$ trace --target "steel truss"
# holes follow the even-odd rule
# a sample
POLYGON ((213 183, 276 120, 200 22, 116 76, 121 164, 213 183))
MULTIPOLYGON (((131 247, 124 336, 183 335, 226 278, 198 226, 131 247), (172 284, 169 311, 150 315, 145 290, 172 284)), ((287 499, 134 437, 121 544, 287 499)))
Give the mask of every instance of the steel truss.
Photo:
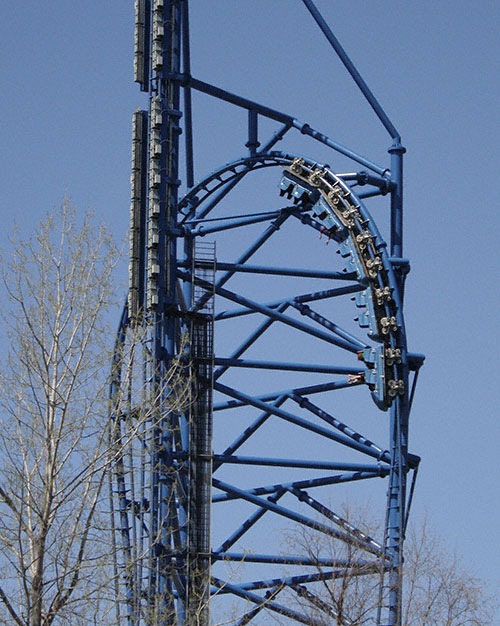
POLYGON ((402 245, 402 148, 400 136, 311 1, 302 0, 392 138, 389 165, 378 165, 293 117, 199 80, 190 75, 188 0, 136 0, 135 80, 150 97, 149 110, 134 112, 130 241, 130 289, 117 336, 111 391, 114 457, 112 518, 117 544, 117 619, 129 624, 204 625, 226 619, 235 624, 258 623, 269 611, 289 622, 358 624, 347 601, 343 606, 321 591, 339 581, 358 585, 361 579, 378 589, 377 601, 365 608, 364 620, 392 626, 401 624, 402 548, 413 486, 408 490, 408 477, 415 478, 420 457, 408 453, 408 425, 410 406, 422 355, 408 353, 403 314, 403 286, 409 267, 402 245), (247 153, 194 183, 192 92, 202 93, 248 112, 247 153), (351 160, 354 170, 340 174, 310 158, 275 149, 296 130, 331 149, 333 162, 338 154, 351 160), (339 504, 368 500, 383 524, 370 535, 358 518, 350 519, 339 504), (386 195, 390 203, 390 242, 386 243, 367 208, 369 200, 386 195), (265 141, 259 136, 258 123, 262 118, 276 122, 275 132, 265 141), (264 202, 263 190, 274 177, 275 182, 264 202))

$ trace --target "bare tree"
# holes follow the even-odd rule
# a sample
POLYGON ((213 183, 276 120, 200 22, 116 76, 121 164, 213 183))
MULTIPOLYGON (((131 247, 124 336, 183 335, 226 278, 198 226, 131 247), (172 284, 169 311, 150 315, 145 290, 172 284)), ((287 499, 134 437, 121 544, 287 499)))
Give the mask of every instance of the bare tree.
MULTIPOLYGON (((108 479, 133 470, 133 454, 143 455, 144 441, 151 442, 162 416, 160 402, 171 412, 181 412, 191 401, 192 387, 185 334, 179 338, 178 355, 154 387, 143 379, 149 333, 145 319, 128 324, 121 341, 115 342, 115 332, 110 330, 108 321, 116 322, 117 306, 112 276, 119 254, 108 231, 95 223, 90 213, 79 218, 67 200, 61 207, 50 212, 29 239, 13 236, 2 269, 4 296, 3 318, 4 342, 8 346, 0 370, 0 623, 27 626, 118 624, 123 580, 147 558, 148 546, 135 539, 127 555, 119 548, 108 479)), ((150 363, 149 376, 157 379, 150 363)))
POLYGON ((447 548, 429 528, 427 523, 410 533, 406 544, 404 605, 405 609, 403 626, 482 626, 493 624, 496 611, 496 603, 487 590, 484 581, 474 576, 456 553, 447 548))
POLYGON ((335 524, 343 539, 335 538, 306 527, 294 528, 287 533, 287 551, 294 550, 298 556, 306 557, 318 574, 318 581, 312 584, 299 584, 283 590, 282 596, 287 598, 287 606, 294 606, 316 626, 360 626, 373 623, 379 606, 384 602, 384 596, 380 597, 381 582, 384 571, 384 559, 374 553, 371 548, 379 545, 373 537, 376 536, 376 526, 368 521, 367 515, 353 515, 351 508, 346 506, 338 513, 334 514, 335 524))
MULTIPOLYGON (((456 554, 448 549, 429 528, 425 523, 410 532, 405 545, 404 578, 402 621, 403 626, 484 626, 493 624, 498 605, 482 580, 472 575, 456 554)), ((294 548, 298 553, 318 563, 314 568, 323 575, 328 569, 321 565, 325 557, 338 563, 336 568, 324 579, 312 586, 296 585, 289 589, 287 594, 288 606, 297 606, 303 615, 307 615, 312 624, 328 626, 359 626, 375 623, 379 607, 384 605, 386 588, 380 585, 383 568, 363 567, 363 559, 367 553, 354 542, 340 542, 306 528, 289 534, 287 549, 294 548)), ((379 535, 379 529, 364 516, 359 514, 355 515, 347 508, 338 519, 351 528, 357 527, 365 538, 379 535)))
POLYGON ((5 623, 27 626, 47 626, 54 623, 88 624, 96 621, 96 616, 105 609, 100 603, 104 581, 109 574, 103 530, 105 523, 102 513, 104 469, 109 460, 107 446, 107 392, 110 355, 106 315, 114 303, 112 273, 118 254, 105 228, 94 226, 88 213, 78 225, 74 211, 66 200, 60 209, 52 210, 40 224, 34 235, 25 241, 18 237, 11 241, 10 259, 4 263, 3 282, 6 295, 3 320, 9 347, 0 372, 0 564, 2 571, 0 590, 0 619, 5 623))

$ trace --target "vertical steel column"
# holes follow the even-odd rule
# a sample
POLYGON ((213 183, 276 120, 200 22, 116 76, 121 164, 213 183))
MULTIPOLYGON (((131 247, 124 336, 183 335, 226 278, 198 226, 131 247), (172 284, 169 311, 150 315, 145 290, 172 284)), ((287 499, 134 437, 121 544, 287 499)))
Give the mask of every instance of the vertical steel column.
MULTIPOLYGON (((166 401, 169 391, 164 385, 175 354, 176 342, 176 245, 179 157, 180 85, 173 76, 180 73, 180 34, 181 30, 179 1, 173 0, 166 2, 153 0, 153 69, 156 73, 152 85, 152 98, 157 101, 161 115, 159 169, 158 262, 158 302, 153 314, 153 396, 158 407, 160 421, 154 437, 156 447, 153 460, 153 491, 157 494, 152 506, 152 523, 151 528, 153 573, 157 579, 150 589, 150 605, 160 624, 172 624, 176 622, 172 583, 172 565, 171 549, 174 518, 171 513, 175 503, 173 457, 173 417, 166 401)), ((151 159, 157 155, 150 154, 151 159)))
MULTIPOLYGON (((237 623, 249 623, 261 610, 273 611, 296 623, 320 624, 305 604, 299 613, 291 608, 300 596, 333 617, 332 608, 315 595, 314 584, 344 577, 373 576, 382 598, 366 618, 381 626, 402 626, 401 601, 407 472, 418 465, 418 457, 408 454, 409 368, 415 371, 415 355, 408 360, 402 304, 406 269, 403 253, 403 148, 399 134, 311 0, 302 1, 391 137, 390 166, 376 164, 289 115, 191 77, 187 0, 136 0, 135 80, 150 97, 150 111, 134 114, 130 292, 115 356, 112 397, 117 399, 112 437, 118 448, 124 441, 128 456, 120 455, 115 464, 116 526, 121 532, 124 573, 122 603, 127 605, 128 626, 209 626, 209 603, 218 620, 231 596, 254 604, 237 623), (195 183, 191 92, 198 92, 248 112, 246 154, 195 183), (322 487, 387 477, 385 537, 369 542, 361 530, 321 503, 322 487), (245 214, 221 204, 239 183, 252 198, 253 171, 276 166, 281 173, 280 194, 287 204, 276 210, 245 214), (311 556, 278 554, 269 539, 272 529, 282 528, 283 518, 333 542, 340 555, 355 544, 362 555, 335 559, 321 547, 315 563, 311 556), (339 174, 311 158, 273 149, 276 143, 296 130, 369 170, 339 174), (389 417, 372 424, 378 439, 367 439, 352 388, 366 384, 377 410, 389 417), (386 244, 362 199, 390 192, 390 247, 386 244), (271 301, 276 277, 332 281, 271 301), (290 341, 302 341, 311 362, 269 361, 267 339, 278 356, 290 341), (140 334, 145 381, 132 393, 134 373, 121 354, 134 351, 135 330, 140 334), (318 232, 333 240, 341 257, 338 271, 325 271, 325 259, 316 246, 318 232), (242 407, 241 431, 227 440, 222 419, 217 419, 213 438, 213 410, 231 412, 242 407), (310 254, 300 248, 290 254, 283 242, 293 242, 296 220, 314 231, 310 254), (212 506, 254 506, 249 516, 229 515, 214 526, 214 550, 210 539, 212 506), (332 391, 342 394, 336 409, 348 413, 341 419, 307 397, 332 391), (278 456, 263 455, 260 426, 269 420, 278 456), (287 446, 297 436, 288 426, 302 428, 311 451, 305 446, 297 459, 287 446), (268 371, 250 392, 245 376, 235 375, 239 367, 268 371), (358 338, 343 302, 352 295, 363 337, 358 338), (285 124, 260 146, 258 131, 271 122, 285 124), (336 379, 305 386, 301 375, 333 373, 336 379), (215 261, 215 243, 199 243, 202 236, 216 232, 221 241, 219 265, 215 261), (185 149, 184 197, 180 197, 179 150, 185 149), (240 581, 232 581, 227 562, 240 561, 240 581), (327 365, 317 364, 319 340, 329 351, 327 365), (249 242, 244 227, 267 223, 249 242), (328 300, 332 302, 318 310, 300 305, 328 300), (221 329, 217 351, 213 347, 213 324, 221 329), (252 563, 262 563, 262 580, 256 580, 252 563), (251 259, 257 252, 270 260, 252 266, 251 259), (282 334, 278 346, 267 331, 270 327, 282 334), (258 321, 251 323, 226 321, 249 315, 258 321), (283 389, 275 372, 290 372, 283 389), (366 455, 365 460, 343 458, 352 451, 366 455), (261 283, 244 280, 248 273, 263 278, 261 283), (231 471, 233 465, 247 465, 247 472, 231 471), (248 360, 245 353, 250 349, 262 357, 248 360), (317 564, 334 569, 310 573, 317 564), (290 574, 283 565, 304 568, 290 574), (210 599, 210 583, 220 590, 210 599), (316 499, 304 490, 319 488, 316 499), (186 146, 180 147, 181 121, 186 146), (300 477, 298 469, 317 472, 300 477), (239 308, 223 310, 228 301, 239 308), (252 526, 261 524, 260 535, 252 526)), ((235 418, 229 429, 241 426, 235 418)))
MULTIPOLYGON (((391 446, 391 464, 387 500, 387 549, 392 559, 392 568, 389 574, 388 618, 388 626, 400 626, 402 618, 401 610, 402 596, 402 574, 406 489, 408 466, 408 430, 409 408, 408 396, 409 388, 407 357, 403 354, 402 365, 402 378, 405 390, 403 396, 398 396, 391 409, 391 424, 390 428, 391 446)), ((405 149, 397 137, 388 152, 391 156, 391 179, 393 186, 391 193, 391 256, 399 258, 403 257, 403 156, 405 149)), ((396 275, 401 310, 403 305, 404 283, 404 274, 398 269, 396 275)), ((400 328, 400 333, 404 333, 404 328, 400 328)))
POLYGON ((391 256, 401 258, 403 255, 403 155, 407 150, 401 145, 399 135, 388 151, 390 155, 391 169, 391 180, 393 184, 393 188, 391 192, 391 256))

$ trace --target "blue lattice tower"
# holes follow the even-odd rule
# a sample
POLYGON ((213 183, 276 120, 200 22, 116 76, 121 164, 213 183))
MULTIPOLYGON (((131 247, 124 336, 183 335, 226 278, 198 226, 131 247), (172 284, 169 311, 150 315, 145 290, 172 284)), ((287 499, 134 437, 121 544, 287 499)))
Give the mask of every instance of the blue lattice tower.
POLYGON ((416 476, 419 458, 408 453, 408 425, 410 406, 422 355, 408 353, 403 314, 403 287, 409 266, 402 249, 402 144, 397 132, 311 1, 302 0, 391 136, 390 166, 376 164, 294 117, 196 79, 191 75, 187 0, 137 0, 136 7, 135 80, 149 96, 149 109, 134 112, 131 190, 130 287, 117 338, 112 384, 114 471, 112 518, 117 537, 117 618, 131 624, 202 625, 229 618, 233 624, 259 623, 271 611, 292 624, 355 623, 356 606, 336 601, 335 580, 378 589, 364 610, 364 619, 389 626, 401 625, 402 548, 409 507, 407 479, 416 476), (192 91, 248 112, 247 153, 194 182, 192 91), (333 164, 340 156, 352 163, 348 174, 292 151, 295 131, 330 149, 333 164), (360 499, 382 502, 375 512, 382 520, 381 532, 368 534, 363 525, 342 513, 338 502, 360 499), (389 244, 384 239, 367 206, 380 195, 390 198, 389 244), (277 125, 269 139, 259 137, 259 121, 264 119, 277 125), (248 211, 250 201, 266 207, 248 211), (322 595, 325 582, 333 592, 322 595))

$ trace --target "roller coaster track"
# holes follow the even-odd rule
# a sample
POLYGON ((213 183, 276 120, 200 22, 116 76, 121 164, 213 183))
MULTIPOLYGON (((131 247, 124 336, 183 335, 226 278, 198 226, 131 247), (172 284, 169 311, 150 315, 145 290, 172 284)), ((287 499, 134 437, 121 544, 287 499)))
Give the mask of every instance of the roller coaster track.
MULTIPOLYGON (((136 111, 133 116, 130 236, 130 289, 117 334, 110 395, 112 409, 110 435, 113 458, 111 517, 117 558, 116 623, 206 626, 211 622, 260 623, 272 612, 291 624, 358 623, 321 590, 339 580, 378 588, 377 599, 364 616, 380 626, 401 625, 402 549, 419 457, 408 452, 408 424, 412 398, 423 355, 408 353, 403 310, 404 283, 410 264, 402 255, 401 198, 401 140, 360 77, 358 84, 391 136, 391 168, 376 165, 291 117, 190 78, 187 1, 136 1, 136 80, 150 96, 150 111, 136 111), (194 185, 190 90, 201 91, 249 111, 249 154, 224 165, 194 185), (293 153, 273 149, 293 127, 347 157, 365 169, 336 174, 330 166, 293 153), (363 520, 349 518, 340 505, 375 500, 384 513, 379 532, 369 532, 363 520), (366 205, 375 196, 390 198, 389 243, 385 241, 366 205), (257 120, 260 115, 282 124, 258 152, 257 120), (186 135, 184 193, 180 198, 179 130, 186 135), (272 207, 248 211, 248 204, 272 207)), ((303 1, 341 58, 344 53, 310 0, 303 1)))

